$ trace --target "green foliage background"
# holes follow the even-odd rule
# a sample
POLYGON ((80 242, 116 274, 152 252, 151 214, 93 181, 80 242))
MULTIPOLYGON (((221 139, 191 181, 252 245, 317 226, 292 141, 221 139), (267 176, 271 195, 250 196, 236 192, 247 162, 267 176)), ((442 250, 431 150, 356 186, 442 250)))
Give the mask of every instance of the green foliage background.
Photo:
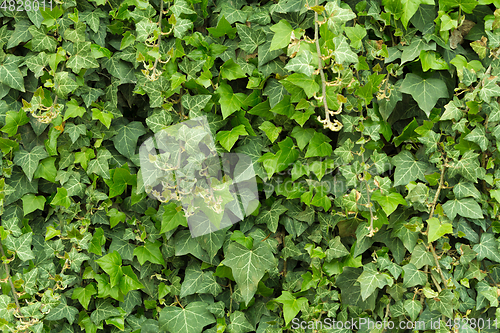
MULTIPOLYGON (((19 10, 8 3, 0 10, 1 255, 0 327, 6 332, 181 332, 280 332, 292 327, 294 317, 304 320, 367 318, 371 320, 443 320, 441 332, 451 332, 450 319, 500 319, 497 284, 500 280, 499 223, 500 135, 499 81, 500 3, 496 0, 381 0, 309 3, 305 0, 247 1, 176 0, 172 2, 133 0, 66 1, 53 3, 52 10, 19 10), (170 124, 205 115, 220 150, 251 155, 259 181, 260 205, 252 215, 232 227, 192 239, 178 202, 161 203, 147 196, 139 171, 138 145, 170 124)), ((474 324, 460 332, 478 331, 474 324)))

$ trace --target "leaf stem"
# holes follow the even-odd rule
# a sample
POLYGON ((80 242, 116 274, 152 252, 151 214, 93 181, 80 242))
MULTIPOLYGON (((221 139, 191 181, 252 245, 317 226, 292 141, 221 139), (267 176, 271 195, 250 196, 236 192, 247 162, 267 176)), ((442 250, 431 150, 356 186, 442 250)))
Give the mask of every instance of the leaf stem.
MULTIPOLYGON (((328 108, 326 97, 326 81, 323 69, 321 54, 321 49, 320 49, 318 32, 319 28, 318 21, 318 14, 315 10, 315 42, 318 59, 318 68, 320 73, 322 84, 322 97, 323 105, 325 109, 325 116, 327 123, 330 123, 330 112, 328 108)), ((319 6, 319 0, 315 0, 315 6, 319 6)))
MULTIPOLYGON (((441 173, 439 185, 437 190, 432 204, 431 211, 429 216, 429 220, 433 216, 440 192, 443 187, 444 181, 444 176, 446 168, 444 164, 441 168, 441 173)), ((438 257, 435 251, 434 245, 432 243, 428 245, 430 245, 430 249, 432 254, 433 255, 436 266, 442 280, 445 289, 449 289, 447 287, 446 280, 442 271, 439 262, 438 257)), ((429 226, 428 226, 427 231, 428 233, 429 227, 429 226)), ((446 160, 445 165, 447 162, 446 160)))
MULTIPOLYGON (((11 287, 12 294, 13 294, 16 306, 17 311, 21 310, 20 309, 20 306, 16 292, 16 290, 11 278, 10 271, 8 265, 9 264, 4 263, 4 265, 8 280, 11 287)), ((0 241, 0 251, 2 256, 5 257, 6 257, 1 240, 0 241)))

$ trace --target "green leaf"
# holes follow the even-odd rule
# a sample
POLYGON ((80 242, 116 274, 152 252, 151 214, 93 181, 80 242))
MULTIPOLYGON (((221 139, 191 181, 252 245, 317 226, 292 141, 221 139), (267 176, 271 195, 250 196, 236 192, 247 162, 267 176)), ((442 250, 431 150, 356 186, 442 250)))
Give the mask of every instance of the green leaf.
POLYGON ((357 280, 360 284, 361 288, 361 296, 364 301, 371 295, 374 293, 377 288, 382 289, 385 285, 392 286, 393 282, 392 278, 385 273, 381 273, 377 271, 375 264, 371 263, 363 265, 363 273, 359 276, 357 280))
POLYGON ((497 83, 497 79, 492 79, 486 78, 484 81, 484 86, 480 89, 479 93, 479 97, 484 101, 488 103, 490 102, 491 98, 496 97, 500 95, 500 88, 497 83))
POLYGON ((80 107, 78 103, 75 99, 72 99, 66 103, 66 107, 67 107, 64 117, 64 121, 65 121, 70 118, 79 118, 83 116, 86 112, 86 110, 84 107, 80 107))
MULTIPOLYGON (((456 199, 462 199, 468 197, 472 197, 478 200, 480 199, 481 195, 480 193, 475 186, 474 183, 463 181, 461 181, 453 187, 453 192, 455 195, 456 199)), ((491 194, 494 191, 490 191, 491 194)))
POLYGON ((429 117, 432 110, 435 105, 440 98, 445 98, 449 97, 448 90, 445 83, 441 80, 432 78, 428 79, 424 79, 417 75, 412 73, 407 74, 400 87, 400 91, 411 95, 425 113, 429 117))
POLYGON ((480 243, 473 246, 473 250, 478 254, 477 260, 482 261, 485 257, 495 262, 500 263, 500 254, 498 250, 498 243, 493 234, 489 233, 484 233, 481 235, 481 239, 480 243))
POLYGON ((394 212, 399 204, 407 206, 407 203, 401 194, 393 192, 390 193, 386 196, 381 193, 381 191, 376 191, 371 194, 371 199, 379 203, 386 214, 388 216, 394 212))
POLYGON ((280 22, 270 27, 271 30, 275 33, 272 39, 269 51, 280 49, 287 47, 290 42, 291 37, 293 30, 292 26, 285 20, 280 20, 280 22))
POLYGON ((268 121, 264 121, 259 127, 266 135, 272 143, 277 139, 282 130, 282 127, 277 127, 272 123, 268 121))
POLYGON ((439 2, 440 6, 440 10, 443 10, 447 11, 452 8, 458 7, 464 12, 470 14, 473 12, 474 8, 478 5, 478 1, 472 0, 440 0, 439 2))
POLYGON ((464 217, 469 218, 476 218, 483 219, 483 214, 481 208, 477 202, 474 199, 468 198, 466 199, 462 199, 458 200, 456 199, 452 200, 448 200, 442 207, 446 215, 453 221, 457 214, 464 217))
POLYGON ((291 293, 287 291, 283 291, 281 296, 275 299, 276 301, 283 304, 283 311, 285 322, 286 326, 301 310, 308 302, 307 298, 303 297, 296 299, 291 293))
POLYGON ((127 294, 130 291, 140 289, 144 289, 145 287, 139 280, 135 273, 134 272, 131 266, 126 266, 122 267, 122 269, 123 274, 120 280, 120 290, 123 294, 127 294))
POLYGON ((392 163, 396 166, 395 175, 394 177, 395 181, 394 186, 405 185, 409 183, 418 179, 425 181, 424 173, 428 166, 427 163, 420 161, 416 161, 413 156, 409 151, 404 150, 394 157, 393 158, 392 163))
POLYGON ((321 157, 330 156, 332 153, 332 146, 328 143, 332 140, 320 132, 315 132, 314 135, 309 143, 309 146, 305 156, 306 158, 311 157, 317 157, 315 156, 321 157))
POLYGON ((58 306, 54 308, 51 309, 49 313, 44 319, 50 321, 60 320, 61 319, 66 318, 68 322, 72 325, 75 320, 75 316, 77 315, 79 311, 75 307, 71 306, 68 306, 65 301, 64 302, 60 302, 58 306))
POLYGON ((57 192, 50 203, 52 205, 58 205, 66 207, 64 208, 69 208, 71 204, 71 200, 68 196, 67 190, 63 187, 64 188, 57 188, 57 192))
POLYGON ((230 115, 239 110, 244 106, 244 101, 247 96, 241 93, 234 94, 232 88, 226 82, 222 82, 217 90, 217 94, 219 95, 219 101, 221 108, 223 119, 227 118, 230 115))
POLYGON ((425 285, 427 281, 427 277, 425 273, 418 270, 417 269, 415 265, 411 263, 409 263, 404 266, 403 265, 404 276, 403 283, 403 287, 408 288, 413 287, 419 285, 425 285))
POLYGON ((64 71, 65 72, 57 72, 54 76, 54 81, 56 94, 61 98, 66 99, 68 94, 69 94, 75 91, 78 87, 78 86, 74 79, 74 75, 64 71))
POLYGON ((40 161, 49 156, 45 150, 44 146, 35 146, 29 153, 25 150, 18 150, 14 155, 14 163, 17 165, 21 166, 21 167, 28 178, 31 181, 40 161))
POLYGON ((162 244, 157 241, 153 243, 148 241, 147 241, 144 246, 140 246, 135 248, 133 254, 135 256, 137 256, 138 261, 142 266, 147 261, 151 262, 156 264, 165 265, 165 262, 161 253, 160 248, 162 244))
POLYGON ((24 92, 25 92, 24 82, 24 78, 16 63, 11 62, 9 63, 5 63, 0 66, 0 82, 6 85, 11 88, 24 92))
POLYGON ((118 308, 114 307, 109 299, 96 299, 95 309, 91 313, 90 317, 93 323, 97 325, 101 324, 103 320, 110 318, 110 317, 119 316, 121 313, 118 308))
POLYGON ((256 220, 255 224, 266 224, 269 230, 276 232, 278 226, 279 216, 288 210, 288 209, 281 204, 281 198, 273 203, 270 209, 262 210, 259 214, 256 220))
POLYGON ((44 179, 54 183, 56 182, 57 170, 55 166, 56 157, 50 157, 43 159, 39 164, 34 174, 34 178, 44 178, 44 179))
POLYGON ((415 60, 423 51, 436 51, 436 44, 433 42, 427 42, 423 39, 415 36, 411 40, 409 45, 402 48, 403 50, 401 57, 401 64, 411 61, 415 60))
POLYGON ((99 66, 98 62, 95 59, 92 54, 91 47, 91 42, 84 42, 76 41, 73 45, 74 52, 66 63, 67 67, 72 69, 74 73, 78 75, 82 68, 98 68, 99 66))
POLYGON ((486 151, 488 147, 489 140, 487 139, 484 127, 478 126, 477 125, 470 133, 464 137, 464 139, 475 143, 480 147, 482 151, 486 151))
POLYGON ((226 256, 222 263, 223 264, 231 268, 234 277, 240 289, 243 300, 247 306, 250 301, 257 290, 258 283, 267 271, 271 270, 274 266, 274 257, 265 243, 260 242, 256 242, 253 249, 251 250, 238 243, 232 243, 228 246, 226 256))
POLYGON ((246 76, 245 72, 241 69, 240 65, 236 63, 231 59, 230 59, 224 63, 221 67, 220 70, 220 74, 223 79, 234 80, 241 78, 245 78, 246 76))
POLYGON ((219 131, 217 134, 216 138, 227 151, 230 151, 238 139, 240 135, 248 135, 244 125, 240 125, 235 127, 231 130, 229 131, 219 131))
POLYGON ((117 286, 119 282, 123 273, 121 268, 122 262, 121 257, 116 250, 106 255, 95 261, 110 277, 110 283, 111 287, 117 286))
POLYGON ((35 257, 31 249, 32 238, 33 232, 29 232, 15 238, 10 234, 4 241, 5 246, 10 250, 16 252, 16 256, 22 261, 32 260, 36 258, 35 257))
POLYGON ((237 28, 233 28, 223 15, 222 15, 216 27, 217 28, 207 28, 208 32, 214 36, 215 37, 221 37, 227 34, 229 38, 234 39, 236 34, 237 28))
POLYGON ((418 7, 422 4, 427 5, 434 5, 434 0, 400 0, 402 13, 401 20, 406 30, 407 26, 408 28, 408 23, 413 16, 417 11, 418 7))
POLYGON ((184 94, 182 97, 181 102, 182 100, 182 106, 191 112, 198 112, 204 108, 213 96, 209 95, 201 95, 191 96, 188 94, 184 94))
POLYGON ((184 211, 181 206, 176 206, 178 205, 173 202, 165 206, 164 207, 164 212, 162 216, 161 228, 160 233, 162 234, 166 232, 173 230, 179 226, 188 227, 187 220, 184 214, 184 211))
MULTIPOLYGON (((426 248, 423 244, 418 244, 412 252, 411 257, 410 263, 414 264, 418 270, 425 265, 434 265, 433 256, 426 248)), ((429 222, 429 221, 437 218, 432 218, 427 221, 430 229, 431 225, 435 228, 435 222, 429 222)), ((445 227, 444 223, 442 226, 443 227, 441 231, 446 231, 447 234, 449 232, 446 230, 449 227, 445 227)), ((429 228, 428 233, 428 237, 430 240, 430 233, 431 233, 429 228)), ((445 234, 443 232, 438 238, 445 234)), ((438 231, 439 235, 442 232, 438 231)), ((447 224, 451 227, 451 224, 447 224)), ((433 230, 433 234, 434 232, 437 230, 433 230)), ((437 222, 439 223, 439 219, 437 222)), ((429 241, 431 242, 435 240, 429 241)))
POLYGON ((44 210, 44 206, 47 199, 43 196, 36 196, 33 194, 27 194, 22 197, 23 207, 23 211, 25 216, 38 209, 42 211, 44 210))
POLYGON ((347 36, 350 40, 351 41, 350 45, 354 48, 357 49, 361 47, 363 38, 367 35, 367 33, 366 28, 359 24, 353 27, 346 27, 345 30, 347 36))
POLYGON ((284 80, 293 84, 303 89, 309 99, 313 97, 315 93, 319 92, 319 88, 320 88, 319 84, 315 81, 313 77, 300 73, 295 73, 291 75, 290 75, 286 78, 284 80))
POLYGON ((126 214, 123 212, 122 212, 115 208, 112 208, 107 214, 110 218, 110 227, 112 228, 121 222, 125 222, 126 218, 126 214))
POLYGON ((231 323, 227 326, 228 331, 231 333, 246 333, 250 332, 255 331, 255 329, 245 316, 244 312, 238 311, 233 311, 235 312, 231 313, 230 318, 231 323))
POLYGON ((347 39, 343 36, 339 36, 341 37, 334 37, 333 41, 335 45, 335 50, 333 53, 335 56, 336 63, 337 62, 341 64, 350 63, 358 63, 358 56, 351 49, 348 43, 347 44, 347 39))
POLYGON ((90 284, 85 287, 86 288, 78 287, 73 290, 72 299, 78 299, 78 300, 83 307, 87 310, 88 310, 88 305, 91 299, 92 295, 94 295, 98 293, 95 289, 93 284, 90 284))
POLYGON ((216 322, 216 321, 212 314, 208 311, 206 302, 191 302, 182 309, 178 307, 170 306, 166 306, 161 310, 159 320, 160 330, 164 331, 184 333, 201 333, 204 327, 216 322))
POLYGON ((266 37, 262 30, 259 30, 248 27, 245 25, 236 23, 236 26, 240 40, 241 40, 238 45, 240 49, 244 51, 249 54, 252 54, 258 46, 266 41, 266 37))
POLYGON ((5 125, 1 130, 6 133, 10 136, 13 136, 17 133, 18 127, 28 123, 29 119, 26 115, 25 111, 21 109, 19 112, 12 111, 8 111, 5 117, 5 125))
POLYGON ((185 297, 189 295, 195 294, 199 290, 201 285, 203 281, 203 277, 204 277, 203 273, 199 267, 199 264, 195 263, 196 262, 191 262, 186 269, 183 283, 182 283, 180 292, 179 297, 185 297))
POLYGON ((419 315, 421 311, 423 306, 419 300, 411 299, 413 300, 406 300, 404 303, 404 308, 410 317, 412 321, 416 320, 419 315))
POLYGON ((311 78, 314 71, 316 69, 310 64, 313 58, 313 56, 311 52, 307 50, 303 50, 295 57, 289 61, 285 67, 287 70, 303 74, 311 78))
POLYGON ((139 137, 146 133, 145 129, 141 122, 135 121, 125 125, 120 126, 116 134, 113 138, 113 142, 116 149, 123 155, 130 158, 135 154, 137 143, 139 137))

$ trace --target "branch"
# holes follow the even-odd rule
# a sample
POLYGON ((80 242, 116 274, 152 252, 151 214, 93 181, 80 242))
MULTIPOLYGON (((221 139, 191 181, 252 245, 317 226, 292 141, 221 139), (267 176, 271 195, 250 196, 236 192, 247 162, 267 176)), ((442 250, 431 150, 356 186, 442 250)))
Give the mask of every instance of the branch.
MULTIPOLYGON (((439 196, 440 192, 443 187, 444 179, 444 174, 446 169, 445 165, 443 165, 441 171, 441 175, 439 185, 437 190, 432 204, 431 211, 428 219, 432 218, 439 196)), ((439 273, 441 278, 444 285, 444 288, 447 289, 446 278, 445 280, 444 275, 440 267, 437 254, 436 253, 433 245, 431 242, 430 247, 431 251, 439 273)), ((429 228, 430 227, 428 227, 427 232, 429 228)))
MULTIPOLYGON (((12 293, 14 297, 15 302, 17 311, 21 310, 20 309, 20 306, 16 292, 16 290, 11 278, 10 271, 8 265, 9 264, 4 263, 4 265, 9 283, 11 287, 12 293)), ((5 253, 3 249, 3 245, 0 239, 0 251, 2 256, 5 257, 6 257, 5 253)))

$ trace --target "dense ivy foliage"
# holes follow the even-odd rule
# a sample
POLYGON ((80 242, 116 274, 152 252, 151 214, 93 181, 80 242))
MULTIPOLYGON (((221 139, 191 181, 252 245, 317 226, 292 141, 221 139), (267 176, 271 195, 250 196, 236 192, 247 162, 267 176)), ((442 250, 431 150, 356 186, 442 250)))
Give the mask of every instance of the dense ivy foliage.
MULTIPOLYGON (((492 323, 499 315, 500 257, 499 246, 500 168, 500 86, 500 2, 496 0, 422 0, 312 1, 163 0, 55 0, 12 5, 14 1, 4 2, 0 11, 0 193, 1 207, 0 328, 7 332, 181 332, 279 332, 295 327, 296 319, 312 323, 329 318, 341 321, 363 318, 368 321, 424 320, 427 331, 452 332, 455 319, 469 318, 471 325, 459 332, 477 332, 473 319, 490 320, 490 328, 480 332, 497 332, 492 323), (250 155, 257 178, 260 203, 252 214, 238 224, 192 239, 180 201, 160 202, 150 195, 140 171, 139 147, 144 141, 169 126, 205 115, 220 153, 231 152, 250 155), (442 320, 440 331, 427 324, 442 320)), ((352 332, 357 330, 322 329, 318 331, 352 332)))

